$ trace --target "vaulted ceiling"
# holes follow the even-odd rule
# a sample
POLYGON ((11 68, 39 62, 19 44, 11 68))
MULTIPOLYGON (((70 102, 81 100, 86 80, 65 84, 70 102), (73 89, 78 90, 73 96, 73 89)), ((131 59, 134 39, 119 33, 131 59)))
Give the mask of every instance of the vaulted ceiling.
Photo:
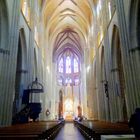
POLYGON ((94 1, 90 0, 46 0, 44 4, 44 10, 43 8, 44 18, 44 22, 47 29, 48 39, 54 41, 53 48, 54 46, 54 50, 53 52, 55 56, 56 52, 60 53, 60 52, 64 50, 61 48, 65 48, 67 47, 75 49, 77 53, 82 54, 82 48, 84 47, 82 42, 85 41, 86 41, 87 37, 88 37, 89 31, 93 22, 93 11, 92 9, 93 3, 95 0, 94 1))

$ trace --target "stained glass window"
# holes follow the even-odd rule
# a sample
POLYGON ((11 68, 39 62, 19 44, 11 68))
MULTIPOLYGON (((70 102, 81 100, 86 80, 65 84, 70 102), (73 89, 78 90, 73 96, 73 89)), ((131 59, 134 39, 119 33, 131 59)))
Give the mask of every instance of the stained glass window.
POLYGON ((70 50, 65 50, 67 51, 63 52, 63 55, 62 53, 58 60, 57 66, 58 74, 59 77, 62 77, 61 81, 59 78, 58 80, 58 84, 61 85, 69 85, 67 84, 74 85, 79 85, 80 79, 79 80, 80 76, 79 78, 80 74, 80 69, 79 58, 75 53, 70 50))
POLYGON ((62 73, 63 73, 63 58, 61 58, 59 62, 59 72, 62 73))
POLYGON ((66 59, 66 73, 69 74, 71 73, 71 61, 70 56, 67 56, 66 59))
POLYGON ((72 82, 72 78, 71 80, 68 76, 68 78, 66 78, 65 83, 67 84, 71 84, 72 82))
POLYGON ((77 79, 79 78, 75 79, 75 85, 78 85, 79 83, 79 79, 77 79))
POLYGON ((62 85, 62 79, 60 77, 58 80, 59 85, 62 85))
POLYGON ((74 73, 80 72, 79 71, 78 66, 78 62, 77 59, 74 58, 74 73))

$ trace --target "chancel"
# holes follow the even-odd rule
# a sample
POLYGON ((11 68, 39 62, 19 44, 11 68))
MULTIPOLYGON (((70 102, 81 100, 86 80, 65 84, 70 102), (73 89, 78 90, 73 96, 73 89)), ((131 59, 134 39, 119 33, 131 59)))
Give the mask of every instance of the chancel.
MULTIPOLYGON (((129 128, 129 120, 136 108, 140 108, 140 15, 140 0, 0 0, 0 139, 49 139, 64 140, 100 139, 104 140, 111 139, 134 139, 136 133, 129 128)), ((140 136, 136 136, 139 140, 140 136)))

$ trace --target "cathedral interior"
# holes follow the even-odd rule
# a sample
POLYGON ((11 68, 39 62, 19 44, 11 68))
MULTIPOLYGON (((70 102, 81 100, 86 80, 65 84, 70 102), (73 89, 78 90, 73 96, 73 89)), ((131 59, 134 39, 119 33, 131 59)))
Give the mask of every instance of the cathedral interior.
POLYGON ((129 120, 135 109, 140 107, 140 76, 139 72, 140 68, 140 0, 0 0, 0 139, 30 139, 82 140, 86 139, 97 140, 118 139, 134 139, 134 133, 128 126, 129 120))

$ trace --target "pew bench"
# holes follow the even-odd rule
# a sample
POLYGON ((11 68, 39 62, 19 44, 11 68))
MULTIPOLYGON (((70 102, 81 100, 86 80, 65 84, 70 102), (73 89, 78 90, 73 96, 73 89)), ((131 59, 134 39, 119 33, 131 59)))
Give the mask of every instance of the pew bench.
POLYGON ((60 121, 58 124, 51 128, 45 131, 40 135, 39 134, 39 139, 51 140, 55 138, 58 133, 63 126, 65 122, 66 121, 60 121))
POLYGON ((37 140, 41 138, 50 138, 54 137, 61 128, 63 126, 64 122, 53 121, 49 122, 49 121, 47 122, 33 122, 31 123, 14 125, 10 127, 0 128, 0 139, 11 139, 9 140, 13 139, 11 140, 22 139, 20 140, 24 139, 37 140))
POLYGON ((88 121, 81 121, 83 122, 75 121, 74 122, 76 126, 80 131, 86 139, 90 139, 99 140, 101 139, 101 135, 119 135, 128 134, 132 134, 132 131, 129 129, 127 124, 114 123, 99 121, 90 121, 86 120, 88 121))
POLYGON ((20 140, 18 139, 23 140, 38 140, 38 135, 20 135, 16 134, 18 135, 15 134, 13 135, 0 135, 0 139, 3 140, 20 140))

